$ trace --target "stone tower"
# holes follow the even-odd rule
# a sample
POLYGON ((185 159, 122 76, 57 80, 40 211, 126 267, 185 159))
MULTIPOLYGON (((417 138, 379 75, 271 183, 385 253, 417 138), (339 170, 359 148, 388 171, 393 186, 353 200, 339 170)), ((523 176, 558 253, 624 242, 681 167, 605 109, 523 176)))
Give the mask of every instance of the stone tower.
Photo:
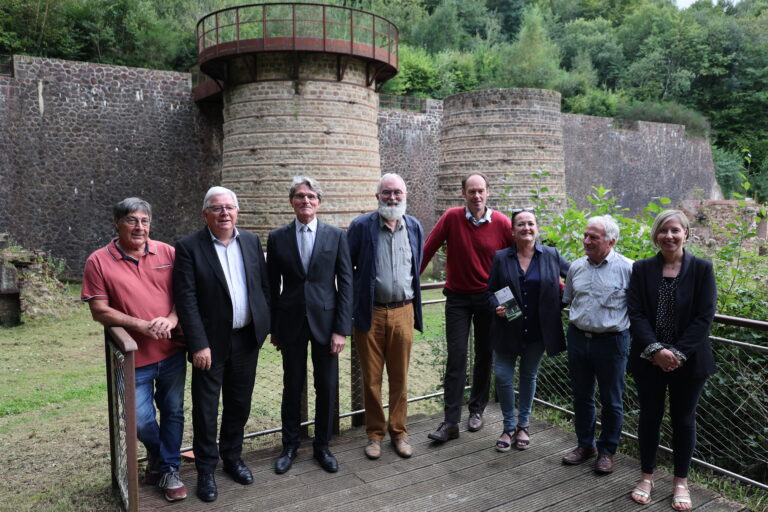
POLYGON ((531 189, 541 186, 548 187, 547 195, 555 200, 554 206, 557 210, 563 205, 566 195, 564 164, 562 116, 560 109, 561 95, 554 91, 535 89, 496 89, 473 91, 449 96, 444 101, 444 115, 440 138, 441 147, 438 180, 438 194, 435 208, 438 216, 448 208, 463 204, 460 194, 462 177, 477 172, 485 174, 489 179, 491 187, 490 206, 505 212, 509 209, 531 206, 531 189), (531 176, 538 170, 548 172, 548 176, 539 181, 531 176))
POLYGON ((227 8, 210 14, 200 20, 197 27, 198 63, 201 71, 215 80, 195 88, 196 101, 209 95, 223 99, 223 139, 222 185, 238 193, 241 208, 239 225, 263 235, 291 219, 293 212, 288 201, 289 185, 294 175, 310 175, 322 184, 325 194, 320 214, 325 222, 345 228, 355 216, 377 208, 373 192, 381 174, 377 125, 378 95, 375 88, 397 73, 398 29, 386 19, 356 9, 316 4, 261 4, 227 8))

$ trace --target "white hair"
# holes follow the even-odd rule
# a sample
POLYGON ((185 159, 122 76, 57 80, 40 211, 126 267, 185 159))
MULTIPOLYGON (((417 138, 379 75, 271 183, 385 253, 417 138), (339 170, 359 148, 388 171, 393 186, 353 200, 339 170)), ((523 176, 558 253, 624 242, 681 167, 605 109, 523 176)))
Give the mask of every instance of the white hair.
POLYGON ((235 207, 239 210, 239 205, 236 194, 231 190, 227 188, 219 186, 214 186, 209 189, 205 195, 203 203, 203 210, 207 209, 210 205, 212 197, 219 195, 230 195, 235 207))
POLYGON ((602 216, 595 216, 588 219, 587 224, 588 227, 593 225, 602 226, 605 232, 605 241, 618 240, 620 230, 618 224, 612 216, 608 215, 604 215, 602 216))

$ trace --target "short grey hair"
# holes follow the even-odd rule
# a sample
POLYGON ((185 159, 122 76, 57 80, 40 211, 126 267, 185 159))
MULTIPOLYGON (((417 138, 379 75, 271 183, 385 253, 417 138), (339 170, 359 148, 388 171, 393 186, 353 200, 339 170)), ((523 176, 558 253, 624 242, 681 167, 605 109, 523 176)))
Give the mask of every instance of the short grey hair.
POLYGON ((235 207, 239 210, 239 205, 237 197, 235 193, 231 190, 227 188, 220 186, 213 186, 206 192, 203 203, 203 210, 207 209, 210 205, 212 197, 219 195, 230 195, 235 207))
POLYGON ((147 213, 151 221, 152 214, 151 211, 151 205, 145 200, 135 197, 130 197, 124 199, 116 204, 113 208, 113 213, 114 221, 118 223, 126 216, 133 212, 140 211, 147 213))
POLYGON ((314 179, 307 176, 297 175, 293 177, 290 189, 289 190, 289 199, 292 199, 294 195, 297 188, 302 185, 305 185, 311 190, 318 196, 318 200, 322 201, 324 193, 318 182, 314 179))
POLYGON ((671 220, 676 220, 680 223, 686 234, 686 239, 688 238, 689 232, 689 226, 690 222, 685 213, 679 210, 669 209, 661 212, 657 215, 652 225, 651 234, 650 234, 652 243, 658 247, 658 244, 656 240, 657 236, 664 225, 671 220))
POLYGON ((618 240, 620 231, 617 223, 613 217, 609 215, 605 215, 601 216, 595 216, 588 219, 587 223, 587 227, 595 225, 601 226, 605 229, 605 241, 618 240))
POLYGON ((388 179, 396 178, 400 180, 403 184, 403 191, 407 193, 407 187, 403 178, 399 174, 395 173, 386 173, 382 175, 377 186, 377 194, 381 192, 382 182, 388 179))

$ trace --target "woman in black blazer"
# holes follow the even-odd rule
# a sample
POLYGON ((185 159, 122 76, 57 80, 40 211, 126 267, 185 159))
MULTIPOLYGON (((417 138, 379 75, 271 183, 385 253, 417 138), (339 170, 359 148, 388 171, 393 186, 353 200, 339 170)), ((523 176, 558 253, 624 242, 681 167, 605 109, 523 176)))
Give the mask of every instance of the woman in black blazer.
POLYGON ((488 287, 490 306, 495 312, 491 326, 490 338, 493 350, 496 384, 504 420, 504 429, 495 446, 498 451, 508 451, 513 445, 518 449, 527 449, 530 443, 528 429, 530 412, 535 391, 537 374, 544 350, 551 356, 565 349, 565 340, 561 318, 561 294, 560 277, 566 277, 570 263, 561 257, 555 248, 543 246, 536 242, 538 231, 535 214, 530 210, 513 210, 512 227, 516 245, 496 252, 490 273, 488 287), (505 307, 499 305, 494 293, 508 286, 523 314, 511 321, 507 320, 505 307), (515 422, 515 405, 514 382, 515 367, 518 357, 520 361, 519 382, 519 415, 515 422))
POLYGON ((687 477, 696 439, 696 407, 707 377, 715 373, 716 368, 709 340, 709 330, 716 310, 716 287, 712 263, 684 251, 684 243, 689 234, 689 223, 684 213, 677 210, 666 210, 657 215, 651 230, 652 241, 661 250, 656 256, 635 262, 627 294, 632 340, 628 365, 637 387, 640 406, 639 439, 642 477, 630 496, 639 504, 650 503, 660 430, 665 404, 665 394, 669 393, 674 469, 672 508, 676 510, 690 510, 692 505, 687 485, 687 477))

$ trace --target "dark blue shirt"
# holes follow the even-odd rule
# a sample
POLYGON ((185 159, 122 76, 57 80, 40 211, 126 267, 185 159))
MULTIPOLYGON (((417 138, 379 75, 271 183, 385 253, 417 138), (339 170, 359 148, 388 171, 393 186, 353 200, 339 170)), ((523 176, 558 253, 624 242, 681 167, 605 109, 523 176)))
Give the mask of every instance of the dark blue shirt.
POLYGON ((521 295, 520 300, 520 306, 522 311, 522 315, 519 320, 513 323, 516 333, 516 339, 519 340, 519 347, 522 351, 529 345, 542 339, 542 335, 539 316, 539 292, 541 280, 539 265, 539 252, 535 251, 533 257, 530 262, 527 272, 524 272, 519 262, 518 258, 514 258, 518 274, 521 295))

